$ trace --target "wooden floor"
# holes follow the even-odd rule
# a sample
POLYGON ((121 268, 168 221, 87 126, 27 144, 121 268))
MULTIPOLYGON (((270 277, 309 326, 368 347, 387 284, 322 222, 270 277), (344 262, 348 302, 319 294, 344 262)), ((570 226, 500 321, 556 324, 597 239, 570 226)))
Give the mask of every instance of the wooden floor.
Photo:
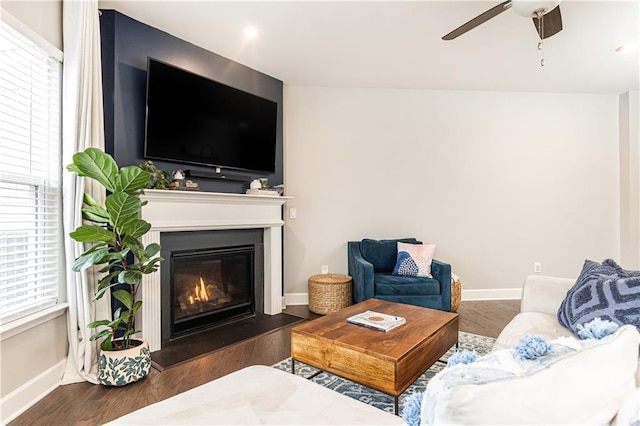
MULTIPOLYGON (((86 382, 60 386, 16 419, 9 425, 99 425, 113 420, 132 411, 175 395, 247 366, 256 364, 271 365, 290 356, 290 326, 263 336, 239 343, 194 360, 161 372, 152 369, 150 375, 139 382, 119 388, 94 385, 86 382)), ((519 311, 519 301, 502 301, 462 302, 458 312, 460 316, 460 331, 496 337, 502 329, 519 311)), ((313 318, 318 316, 309 312, 306 306, 292 306, 285 309, 288 313, 313 318)))

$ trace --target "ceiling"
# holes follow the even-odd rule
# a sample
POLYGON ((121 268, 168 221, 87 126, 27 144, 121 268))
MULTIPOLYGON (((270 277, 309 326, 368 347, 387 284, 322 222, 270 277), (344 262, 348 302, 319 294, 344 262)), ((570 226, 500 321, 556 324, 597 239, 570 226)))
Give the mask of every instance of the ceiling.
POLYGON ((452 41, 442 41, 442 36, 501 1, 257 1, 189 1, 101 0, 98 5, 104 9, 114 9, 135 19, 281 80, 287 85, 372 88, 547 92, 619 93, 640 89, 639 48, 629 53, 616 53, 615 48, 625 43, 638 43, 640 39, 640 1, 562 1, 561 6, 564 30, 544 42, 545 67, 540 66, 541 52, 537 49, 538 37, 531 19, 520 16, 513 9, 507 11, 452 41), (242 30, 248 25, 256 26, 259 33, 256 39, 246 40, 242 30))

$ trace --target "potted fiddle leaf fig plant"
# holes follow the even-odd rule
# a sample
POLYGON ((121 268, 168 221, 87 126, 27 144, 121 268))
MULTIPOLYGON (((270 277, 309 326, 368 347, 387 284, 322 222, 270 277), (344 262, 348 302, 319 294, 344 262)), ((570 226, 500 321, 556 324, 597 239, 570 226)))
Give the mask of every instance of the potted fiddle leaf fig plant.
POLYGON ((82 216, 85 223, 70 233, 70 237, 91 247, 75 259, 72 269, 77 272, 99 264, 99 272, 103 275, 99 278, 93 300, 97 300, 109 293, 123 305, 113 312, 112 318, 100 319, 88 324, 89 328, 96 329, 90 340, 101 340, 98 368, 98 382, 107 385, 122 385, 139 380, 148 374, 150 367, 150 354, 147 342, 135 336, 135 316, 143 304, 136 297, 143 275, 154 273, 163 259, 159 256, 160 245, 155 243, 144 246, 139 239, 150 230, 151 224, 138 217, 144 202, 139 198, 150 179, 150 173, 136 166, 119 167, 111 156, 96 148, 89 148, 73 155, 73 163, 67 166, 68 170, 80 176, 95 180, 107 190, 108 194, 103 205, 85 192, 83 201, 82 216))

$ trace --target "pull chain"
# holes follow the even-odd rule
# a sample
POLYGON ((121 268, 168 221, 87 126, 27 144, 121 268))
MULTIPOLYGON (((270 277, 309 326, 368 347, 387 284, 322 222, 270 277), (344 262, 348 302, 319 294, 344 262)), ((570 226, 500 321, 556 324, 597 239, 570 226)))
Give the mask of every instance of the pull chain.
POLYGON ((538 23, 538 31, 540 35, 541 39, 538 43, 538 50, 541 51, 541 55, 540 66, 544 67, 545 63, 544 54, 544 20, 542 19, 543 15, 543 10, 539 10, 535 12, 537 17, 538 23))

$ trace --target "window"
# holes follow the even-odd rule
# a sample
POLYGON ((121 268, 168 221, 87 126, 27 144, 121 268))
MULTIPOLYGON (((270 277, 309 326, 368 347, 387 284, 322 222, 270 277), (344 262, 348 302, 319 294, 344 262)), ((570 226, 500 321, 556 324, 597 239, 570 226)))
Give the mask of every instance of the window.
POLYGON ((26 37, 5 22, 0 22, 0 325, 54 305, 58 303, 61 281, 59 277, 62 255, 61 199, 60 112, 60 60, 50 55, 50 50, 26 37))

